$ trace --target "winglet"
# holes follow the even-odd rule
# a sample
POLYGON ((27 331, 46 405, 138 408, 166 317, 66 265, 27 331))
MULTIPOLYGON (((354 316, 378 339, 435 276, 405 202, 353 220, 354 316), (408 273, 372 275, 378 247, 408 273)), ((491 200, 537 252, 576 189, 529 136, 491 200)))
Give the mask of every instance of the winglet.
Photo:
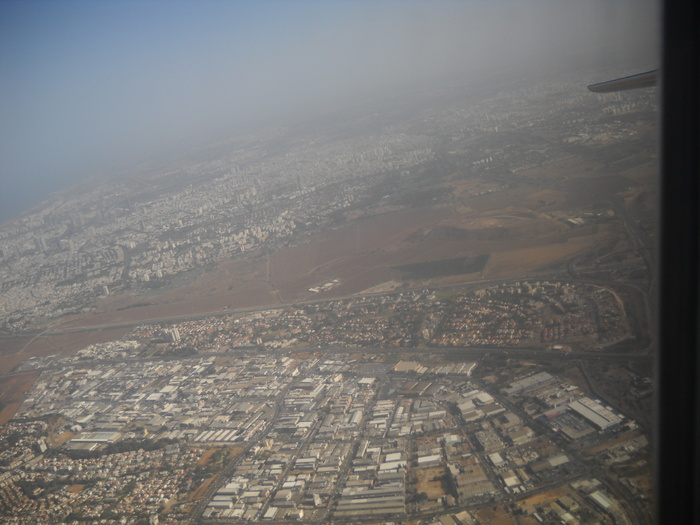
POLYGON ((605 93, 632 89, 650 87, 655 85, 657 81, 658 73, 657 69, 646 72, 637 74, 617 79, 589 85, 588 89, 593 92, 600 93, 605 93))

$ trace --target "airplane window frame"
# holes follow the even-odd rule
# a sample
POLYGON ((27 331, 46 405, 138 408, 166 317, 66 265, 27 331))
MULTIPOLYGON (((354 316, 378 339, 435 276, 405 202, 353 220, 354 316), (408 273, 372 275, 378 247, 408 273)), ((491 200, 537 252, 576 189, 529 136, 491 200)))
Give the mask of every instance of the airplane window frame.
POLYGON ((698 241, 700 234, 700 216, 697 211, 700 200, 698 145, 700 141, 698 122, 700 111, 698 100, 700 71, 698 67, 698 29, 700 22, 697 9, 689 2, 667 1, 662 7, 661 129, 661 168, 660 201, 661 206, 660 279, 658 310, 659 330, 659 349, 657 355, 657 424, 656 487, 657 523, 700 523, 700 430, 700 360, 699 329, 700 311, 698 271, 699 262, 698 241))

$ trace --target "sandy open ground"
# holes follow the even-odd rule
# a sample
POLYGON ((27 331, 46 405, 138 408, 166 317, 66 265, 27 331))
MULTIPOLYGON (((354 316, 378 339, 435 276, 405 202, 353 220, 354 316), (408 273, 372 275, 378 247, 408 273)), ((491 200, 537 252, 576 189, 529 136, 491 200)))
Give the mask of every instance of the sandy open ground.
POLYGON ((417 478, 416 493, 425 493, 429 499, 435 499, 439 498, 445 494, 445 488, 442 479, 435 479, 438 478, 442 478, 446 473, 445 467, 439 466, 440 467, 428 468, 422 468, 416 469, 415 473, 417 478))
POLYGON ((480 524, 489 525, 517 525, 516 518, 512 516, 506 509, 501 506, 489 507, 479 510, 474 513, 480 524))
POLYGON ((56 335, 40 334, 32 338, 6 338, 2 340, 2 356, 0 360, 0 373, 8 373, 28 358, 49 355, 65 356, 70 355, 91 344, 115 340, 123 336, 129 331, 125 328, 106 328, 97 330, 56 335))
POLYGON ((40 375, 38 372, 30 372, 26 373, 0 378, 0 401, 3 405, 0 415, 0 425, 2 425, 11 419, 19 408, 24 400, 24 395, 33 385, 40 375))

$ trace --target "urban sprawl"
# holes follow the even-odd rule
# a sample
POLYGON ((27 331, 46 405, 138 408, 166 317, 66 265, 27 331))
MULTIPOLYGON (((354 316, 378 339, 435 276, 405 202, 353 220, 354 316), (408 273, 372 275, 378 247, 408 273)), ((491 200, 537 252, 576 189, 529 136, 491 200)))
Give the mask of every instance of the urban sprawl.
MULTIPOLYGON (((193 515, 211 519, 345 521, 412 516, 430 521, 474 523, 473 509, 511 500, 513 509, 541 520, 556 514, 570 523, 591 521, 629 523, 630 504, 646 513, 649 504, 632 480, 611 477, 602 467, 624 461, 642 461, 648 448, 647 438, 634 421, 561 378, 536 367, 479 374, 479 361, 462 361, 426 347, 414 354, 394 344, 401 333, 422 333, 432 345, 490 344, 501 347, 546 340, 581 340, 584 334, 601 344, 626 335, 624 312, 609 290, 594 287, 520 282, 447 295, 427 290, 224 316, 172 324, 141 325, 119 341, 92 345, 67 358, 48 356, 30 359, 19 369, 43 371, 13 420, 2 429, 0 506, 8 523, 32 523, 43 520, 176 523, 193 515), (544 505, 528 504, 527 495, 562 486, 561 497, 544 505), (542 313, 557 308, 556 326, 543 321, 542 313), (370 343, 378 347, 373 353, 363 348, 370 343), (323 350, 342 343, 344 350, 323 350)), ((567 345, 552 344, 544 352, 566 353, 567 345)))
MULTIPOLYGON (((0 379, 32 377, 20 408, 0 430, 0 520, 9 524, 61 523, 158 524, 265 522, 479 524, 484 523, 647 524, 651 518, 649 422, 632 416, 588 382, 582 360, 625 366, 634 387, 624 394, 641 408, 652 392, 652 382, 631 365, 647 361, 648 327, 642 327, 653 260, 643 253, 643 234, 624 234, 633 222, 621 199, 611 197, 593 209, 553 208, 548 218, 565 232, 619 221, 608 248, 591 256, 597 271, 619 271, 617 282, 598 273, 586 280, 572 263, 507 277, 431 282, 428 277, 368 287, 360 293, 328 295, 343 284, 343 276, 319 279, 300 300, 278 301, 272 306, 216 309, 124 322, 120 339, 31 355, 0 379)), ((502 87, 469 103, 448 103, 404 120, 382 116, 353 118, 368 130, 352 132, 331 126, 301 132, 275 127, 203 150, 188 160, 140 168, 110 181, 93 180, 77 190, 61 194, 0 228, 0 330, 9 335, 72 334, 111 326, 81 327, 80 314, 95 313, 97 302, 118 297, 149 298, 182 285, 223 263, 296 246, 341 221, 380 216, 422 204, 469 209, 470 199, 535 185, 517 175, 552 162, 631 140, 654 118, 654 93, 594 95, 581 90, 584 78, 532 87, 502 87), (421 177, 429 172, 458 178, 450 190, 428 191, 421 177)), ((622 165, 634 155, 624 150, 608 164, 622 165)))

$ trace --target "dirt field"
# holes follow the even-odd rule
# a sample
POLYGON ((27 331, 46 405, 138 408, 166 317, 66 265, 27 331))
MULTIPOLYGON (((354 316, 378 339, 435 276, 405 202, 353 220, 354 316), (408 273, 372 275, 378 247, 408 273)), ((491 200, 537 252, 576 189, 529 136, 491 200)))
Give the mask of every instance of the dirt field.
POLYGON ((475 512, 476 517, 481 525, 517 525, 516 519, 510 515, 510 514, 503 506, 499 506, 495 507, 488 507, 475 512))
POLYGON ((51 355, 67 356, 91 344, 116 340, 123 336, 129 331, 125 328, 113 328, 51 336, 41 335, 25 340, 19 340, 12 344, 6 344, 5 353, 0 360, 0 373, 9 373, 19 364, 31 357, 51 355))
POLYGON ((427 468, 419 468, 415 470, 417 480, 416 493, 425 493, 429 499, 435 499, 439 498, 445 494, 445 489, 442 481, 435 478, 442 478, 446 473, 445 467, 440 466, 439 467, 427 468))
POLYGON ((25 346, 32 341, 33 337, 29 336, 16 337, 3 335, 4 336, 0 336, 0 361, 5 358, 5 356, 17 353, 25 346))
POLYGON ((206 465, 211 462, 211 457, 215 452, 219 450, 220 449, 216 447, 212 447, 208 449, 207 449, 200 458, 197 463, 197 465, 201 466, 206 465))
POLYGON ((22 374, 0 378, 0 401, 4 405, 0 413, 0 425, 2 425, 11 419, 19 408, 24 400, 24 395, 33 385, 38 378, 40 374, 36 372, 29 372, 22 374))
MULTIPOLYGON (((516 503, 517 507, 523 511, 526 515, 530 515, 538 512, 537 508, 542 508, 546 511, 552 507, 549 507, 558 501, 561 497, 568 496, 578 503, 579 497, 575 491, 565 486, 562 486, 542 493, 536 494, 528 498, 521 500, 516 503)), ((521 516, 519 517, 521 525, 527 525, 539 523, 535 518, 527 516, 521 516)))
POLYGON ((519 516, 518 519, 519 519, 520 525, 539 525, 540 523, 536 518, 527 516, 519 516))
POLYGON ((228 460, 230 460, 234 458, 240 454, 244 449, 244 447, 242 446, 232 446, 234 447, 230 447, 228 454, 228 460))
POLYGON ((561 487, 552 490, 535 495, 524 500, 521 504, 528 505, 535 507, 539 506, 546 503, 550 503, 555 501, 563 496, 567 495, 568 491, 567 487, 561 487))
POLYGON ((195 491, 191 492, 188 498, 188 501, 196 501, 204 497, 209 486, 213 483, 217 476, 215 475, 209 478, 202 483, 195 491))
POLYGON ((66 431, 50 439, 50 444, 53 446, 59 446, 73 438, 75 434, 71 432, 66 431))

